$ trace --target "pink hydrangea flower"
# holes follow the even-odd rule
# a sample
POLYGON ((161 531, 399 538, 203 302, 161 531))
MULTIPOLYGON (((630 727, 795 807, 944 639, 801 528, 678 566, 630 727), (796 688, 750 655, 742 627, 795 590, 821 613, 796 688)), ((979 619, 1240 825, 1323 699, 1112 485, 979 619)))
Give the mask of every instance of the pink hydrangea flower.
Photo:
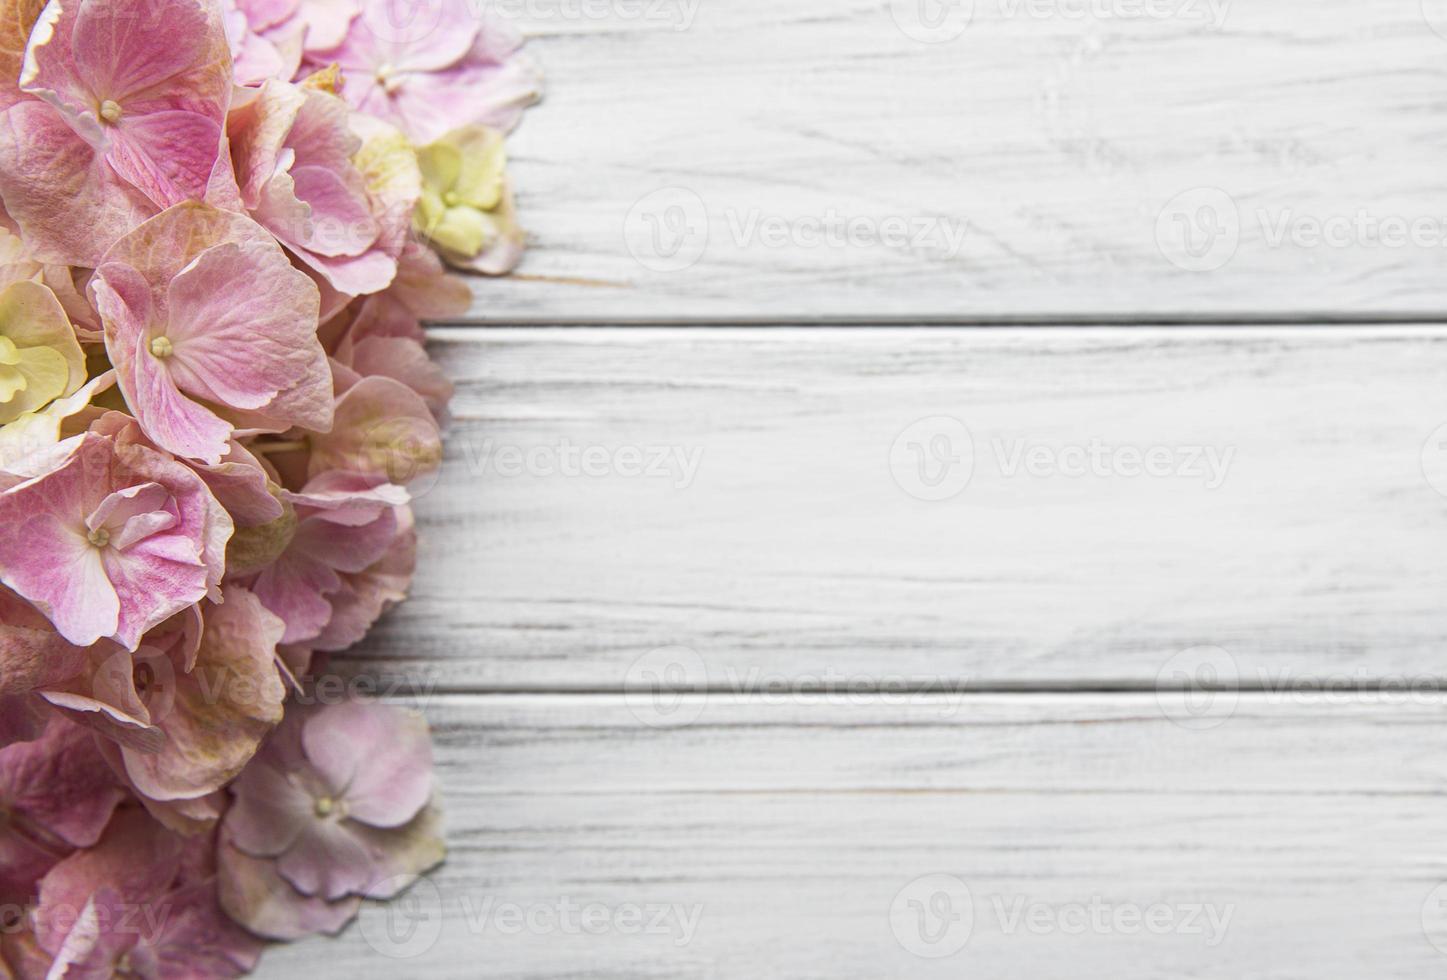
POLYGON ((223 9, 224 24, 232 56, 234 77, 237 84, 247 86, 258 85, 269 79, 289 79, 298 71, 307 27, 299 15, 301 0, 224 0, 223 9))
POLYGON ((194 614, 148 635, 140 653, 97 654, 100 661, 84 683, 42 693, 47 701, 115 741, 120 770, 137 792, 154 801, 195 800, 219 790, 242 770, 264 738, 281 721, 286 693, 274 661, 284 623, 265 609, 254 595, 237 585, 225 585, 221 603, 206 603, 194 614))
POLYGON ((41 258, 93 268, 109 244, 154 212, 185 200, 234 199, 235 192, 224 148, 224 120, 231 93, 231 60, 218 6, 198 0, 51 0, 32 31, 19 83, 29 97, 9 108, 0 127, 0 191, 6 210, 41 258))
MULTIPOLYGON (((87 651, 68 642, 56 633, 53 624, 35 608, 8 589, 0 586, 0 698, 24 698, 37 688, 59 684, 79 674, 87 665, 87 651)), ((9 709, 3 712, 5 722, 16 726, 18 732, 33 722, 21 701, 14 701, 9 709)), ((10 740, 0 736, 0 746, 10 740)))
MULTIPOLYGON (((294 710, 231 789, 236 798, 223 823, 223 838, 243 856, 228 871, 243 880, 222 887, 234 900, 267 893, 245 879, 257 874, 256 862, 271 863, 273 871, 300 895, 330 903, 356 895, 383 899, 397 894, 443 858, 436 808, 428 805, 432 794, 432 757, 427 725, 418 714, 373 703, 348 702, 307 711, 294 710)), ((248 926, 259 908, 227 902, 227 910, 248 926)))
POLYGON ((71 850, 95 844, 124 793, 102 758, 89 731, 52 716, 40 739, 12 744, 0 750, 0 904, 25 904, 36 881, 71 850))
POLYGON ((279 431, 295 426, 318 430, 331 428, 332 384, 326 356, 316 336, 318 293, 311 280, 293 268, 272 237, 248 218, 197 204, 183 204, 161 213, 121 239, 106 253, 91 285, 119 385, 142 430, 157 445, 177 455, 215 465, 229 452, 235 428, 279 431))
POLYGON ((145 633, 216 589, 224 570, 224 550, 234 523, 195 472, 160 453, 89 432, 27 459, 30 478, 0 493, 0 523, 8 529, 0 538, 0 581, 36 606, 68 642, 84 647, 106 637, 133 651, 145 633))
MULTIPOLYGON (((322 90, 271 81, 249 102, 232 112, 229 128, 242 202, 252 217, 341 294, 357 295, 381 291, 395 278, 402 240, 400 216, 388 215, 386 203, 373 195, 353 159, 364 144, 350 127, 351 111, 343 100, 322 90)), ((410 218, 415 192, 401 209, 410 218)))
POLYGON ((307 477, 316 478, 334 470, 371 475, 404 486, 433 475, 442 462, 440 430, 425 401, 407 385, 390 377, 375 375, 355 380, 336 401, 334 429, 311 439, 307 477))
POLYGON ((346 78, 343 94, 357 109, 397 125, 418 144, 429 143, 462 124, 477 123, 503 130, 512 130, 524 109, 538 99, 541 75, 532 59, 521 52, 522 38, 504 22, 466 0, 362 0, 360 16, 352 21, 343 41, 332 50, 308 50, 308 59, 316 65, 339 64, 346 78))
POLYGON ((263 944, 231 921, 221 910, 217 898, 214 846, 205 836, 188 843, 153 820, 143 809, 129 808, 117 812, 99 845, 61 861, 42 879, 35 917, 37 944, 55 957, 49 976, 71 980, 102 980, 128 976, 175 980, 239 977, 254 968, 263 944))
POLYGON ((282 555, 252 580, 251 587, 263 604, 285 622, 284 644, 304 643, 317 639, 334 617, 333 599, 344 590, 343 573, 362 573, 385 557, 399 535, 399 511, 408 499, 406 492, 377 478, 333 470, 309 482, 299 493, 286 493, 286 499, 295 509, 297 520, 296 531, 282 555))

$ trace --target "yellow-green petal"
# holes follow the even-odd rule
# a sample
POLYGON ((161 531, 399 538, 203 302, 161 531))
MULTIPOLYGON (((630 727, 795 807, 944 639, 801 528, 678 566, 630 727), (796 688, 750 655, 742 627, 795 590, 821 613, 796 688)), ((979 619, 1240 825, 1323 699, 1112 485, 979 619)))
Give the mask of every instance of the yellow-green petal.
POLYGON ((437 141, 417 151, 417 159, 421 174, 424 189, 441 195, 452 189, 457 181, 462 169, 462 156, 457 148, 442 141, 437 141))
POLYGON ((486 211, 494 210, 501 201, 506 165, 506 157, 502 133, 482 127, 468 127, 449 134, 444 140, 453 141, 461 156, 461 169, 452 189, 458 201, 486 211))
POLYGON ((446 210, 441 219, 430 230, 430 238, 441 247, 468 257, 476 256, 496 236, 496 224, 483 212, 471 207, 454 207, 446 210))

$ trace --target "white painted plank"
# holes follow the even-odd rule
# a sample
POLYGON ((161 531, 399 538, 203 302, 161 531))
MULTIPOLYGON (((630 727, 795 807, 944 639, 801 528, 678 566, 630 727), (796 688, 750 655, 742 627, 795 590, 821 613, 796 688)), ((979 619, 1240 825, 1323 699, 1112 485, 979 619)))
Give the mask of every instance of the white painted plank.
MULTIPOLYGON (((1268 687, 1308 680, 1415 683, 1442 676, 1447 502, 1424 474, 1423 447, 1446 418, 1447 331, 1436 329, 677 329, 441 330, 435 352, 459 386, 444 470, 419 501, 423 552, 412 598, 392 613, 357 657, 368 671, 405 660, 404 682, 457 690, 622 688, 666 670, 679 683, 733 691, 862 683, 950 688, 959 685, 1151 685, 1162 670, 1219 662, 1223 680, 1268 687), (968 428, 946 448, 973 461, 973 477, 956 497, 932 503, 912 496, 916 441, 932 451, 942 415, 968 428), (1126 451, 1098 476, 1010 467, 1016 454, 1050 450, 1064 467, 1095 443, 1114 451, 1160 447, 1173 467, 1162 477, 1142 476, 1126 451), (677 453, 658 476, 630 470, 659 449, 677 453), (1218 477, 1190 456, 1199 447, 1230 461, 1218 477), (603 475, 581 475, 585 450, 603 462, 603 475), (1224 647, 1230 659, 1211 654, 1177 655, 1202 646, 1224 647)), ((1447 489, 1447 464, 1434 449, 1427 469, 1447 489)))
POLYGON ((499 0, 491 5, 524 27, 550 78, 546 102, 531 112, 512 144, 513 173, 533 246, 517 280, 479 283, 476 317, 493 322, 719 318, 790 320, 1104 315, 1439 314, 1447 309, 1447 183, 1444 179, 1447 6, 1435 0, 1101 0, 790 0, 499 0), (931 223, 932 235, 902 247, 858 239, 840 245, 797 238, 823 220, 860 221, 860 235, 880 232, 886 219, 931 223), (921 44, 896 26, 924 12, 970 9, 974 18, 954 40, 921 44), (1176 215, 1193 222, 1205 272, 1186 259, 1176 215), (677 264, 702 248, 695 265, 674 272, 645 267, 677 264), (958 250, 945 246, 944 230, 965 232, 958 250), (1311 222, 1334 222, 1323 245, 1311 222), (771 245, 771 222, 789 233, 771 245))
MULTIPOLYGON (((426 706, 435 728, 453 852, 440 873, 396 904, 371 910, 339 940, 298 944, 269 953, 260 976, 317 978, 640 977, 694 978, 1081 977, 1421 978, 1442 971, 1447 915, 1432 896, 1447 874, 1447 733, 1440 699, 1398 701, 1371 696, 1307 703, 1248 696, 1209 730, 1189 730, 1170 721, 1186 710, 1180 700, 1140 695, 924 697, 903 705, 804 697, 780 701, 728 697, 684 699, 701 710, 691 724, 663 729, 642 726, 623 697, 515 696, 438 698, 426 706), (890 916, 900 890, 923 875, 954 875, 969 892, 974 922, 943 934, 968 940, 951 957, 919 958, 904 946, 942 953, 949 946, 922 944, 913 915, 890 916), (662 916, 655 932, 630 932, 633 905, 662 916), (1191 916, 1198 905, 1213 909, 1224 931, 1191 916), (1030 922, 1008 930, 1013 910, 1038 907, 1030 922), (1160 934, 1130 924, 1136 916, 1158 915, 1160 934), (512 915, 531 916, 532 926, 504 933, 512 915), (594 935, 579 929, 584 906, 593 907, 594 935), (1095 907, 1112 916, 1097 930, 1095 907)), ((938 878, 905 893, 928 904, 938 878)))

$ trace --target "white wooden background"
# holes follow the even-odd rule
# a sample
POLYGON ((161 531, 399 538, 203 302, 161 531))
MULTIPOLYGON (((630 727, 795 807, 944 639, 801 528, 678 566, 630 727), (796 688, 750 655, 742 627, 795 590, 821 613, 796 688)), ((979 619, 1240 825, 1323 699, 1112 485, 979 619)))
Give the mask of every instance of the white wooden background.
POLYGON ((984 0, 942 7, 884 0, 535 0, 499 7, 521 21, 549 75, 548 95, 514 139, 513 170, 532 248, 516 279, 480 283, 473 322, 435 329, 435 350, 459 385, 446 465, 419 501, 423 555, 413 597, 338 665, 425 709, 434 725, 452 854, 434 878, 344 933, 269 953, 262 977, 760 977, 1421 978, 1447 970, 1447 627, 1447 296, 1447 2, 1424 0, 984 0), (1015 467, 1016 454, 1126 449, 1101 475, 1015 467), (932 502, 910 442, 957 458, 932 502), (889 219, 937 237, 901 248, 865 239, 889 219), (809 239, 823 220, 857 220, 854 242, 809 239), (1167 453, 1169 473, 1135 475, 1129 451, 1167 453), (921 9, 955 37, 921 43, 921 9), (595 475, 560 473, 570 452, 601 467, 595 475))

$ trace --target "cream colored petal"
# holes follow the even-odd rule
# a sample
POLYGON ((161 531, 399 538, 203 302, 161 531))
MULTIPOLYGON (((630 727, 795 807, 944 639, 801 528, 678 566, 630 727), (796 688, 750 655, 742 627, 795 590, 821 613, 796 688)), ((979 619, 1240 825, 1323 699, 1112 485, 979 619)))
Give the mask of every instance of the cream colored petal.
MULTIPOLYGON (((4 412, 11 400, 24 391, 27 383, 26 377, 15 365, 0 363, 0 413, 4 412)), ((16 357, 18 361, 18 352, 16 357)))
POLYGON ((502 196, 506 164, 504 140, 501 133, 482 127, 468 127, 451 133, 445 139, 454 141, 462 160, 460 173, 452 188, 458 203, 464 203, 485 211, 496 208, 502 196))
POLYGON ((496 225, 486 213, 470 207, 454 207, 447 210, 440 221, 431 229, 430 235, 433 241, 443 248, 469 257, 477 255, 497 234, 496 225))
POLYGON ((66 367, 62 389, 49 397, 73 393, 85 382, 84 355, 64 310, 54 293, 45 286, 33 281, 26 280, 12 283, 0 291, 0 333, 20 348, 50 348, 61 358, 66 367))
POLYGON ((462 169, 462 156, 458 148, 440 141, 422 148, 416 153, 424 188, 443 194, 451 190, 458 179, 462 169))
POLYGON ((0 423, 9 423, 25 413, 35 411, 63 395, 69 369, 61 353, 47 347, 36 347, 19 350, 19 362, 11 369, 22 376, 24 383, 21 389, 12 393, 0 408, 0 423))

